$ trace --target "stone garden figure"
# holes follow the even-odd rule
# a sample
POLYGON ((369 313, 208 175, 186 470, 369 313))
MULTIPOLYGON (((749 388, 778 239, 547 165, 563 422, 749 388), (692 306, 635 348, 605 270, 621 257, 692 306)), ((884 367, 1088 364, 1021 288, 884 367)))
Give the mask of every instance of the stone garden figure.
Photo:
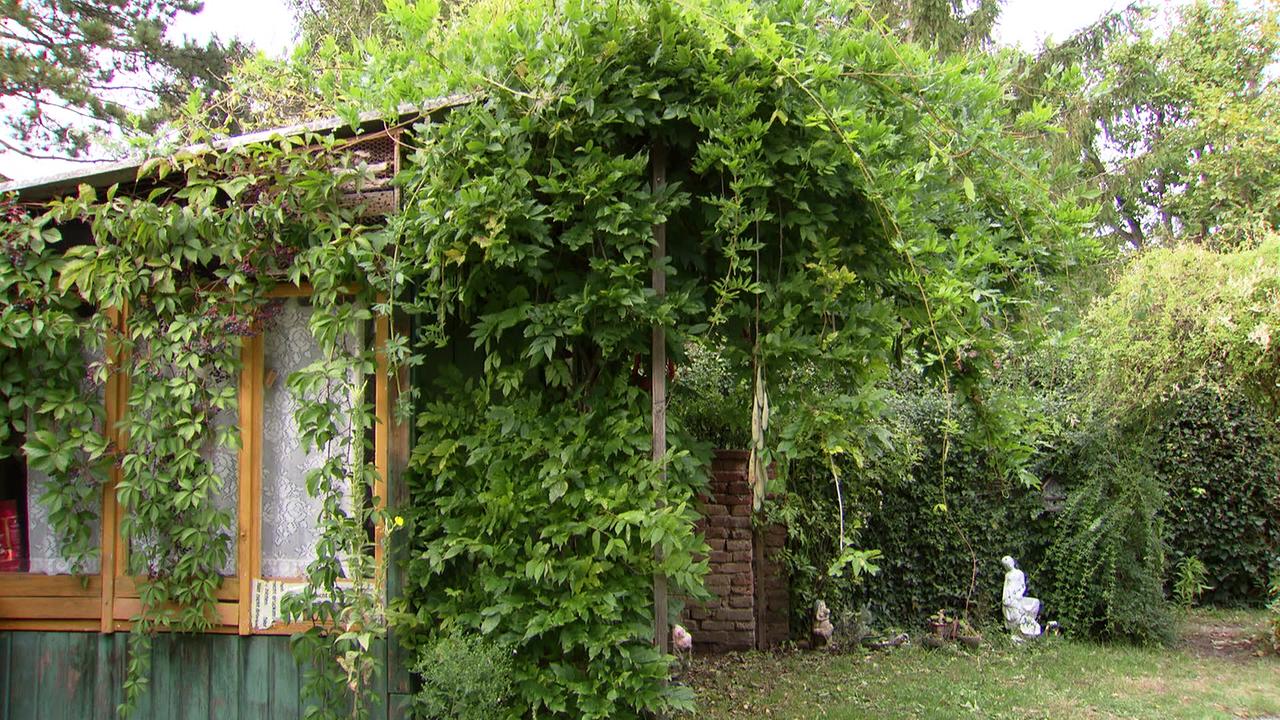
POLYGON ((1029 638, 1035 638, 1041 635, 1041 628, 1037 620, 1042 605, 1039 599, 1026 596, 1026 583, 1025 574, 1018 568, 1015 560, 1009 556, 1004 556, 1001 561, 1006 571, 1002 596, 1003 612, 1006 625, 1011 632, 1015 642, 1022 642, 1029 638))
POLYGON ((811 638, 814 649, 826 646, 830 643, 835 628, 830 620, 830 610, 824 601, 820 599, 815 602, 814 613, 814 618, 811 638))

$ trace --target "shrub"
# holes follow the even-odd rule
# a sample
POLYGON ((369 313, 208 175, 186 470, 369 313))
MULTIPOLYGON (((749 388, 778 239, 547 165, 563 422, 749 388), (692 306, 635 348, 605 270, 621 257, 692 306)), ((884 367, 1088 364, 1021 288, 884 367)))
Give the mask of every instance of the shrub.
POLYGON ((1176 574, 1173 583, 1173 595, 1180 609, 1188 611, 1204 592, 1213 588, 1205 584, 1208 576, 1208 571, 1204 564, 1196 556, 1188 556, 1178 563, 1176 574))
POLYGON ((1056 459, 1054 470, 1069 490, 1066 504, 1056 523, 1055 534, 1045 565, 1052 573, 1052 585, 1044 607, 1055 609, 1065 632, 1146 643, 1170 640, 1170 619, 1163 589, 1165 563, 1164 530, 1161 511, 1163 491, 1141 448, 1128 444, 1132 436, 1115 430, 1077 437, 1056 459))
POLYGON ((412 707, 414 716, 426 720, 490 720, 506 715, 513 694, 511 648, 476 635, 446 635, 426 646, 418 655, 413 669, 423 684, 414 697, 412 707))

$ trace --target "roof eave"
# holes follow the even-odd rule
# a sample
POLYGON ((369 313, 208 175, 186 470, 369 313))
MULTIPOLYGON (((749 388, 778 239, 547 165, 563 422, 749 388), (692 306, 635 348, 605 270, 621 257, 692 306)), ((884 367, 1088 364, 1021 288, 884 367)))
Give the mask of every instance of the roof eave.
MULTIPOLYGON (((231 137, 211 144, 203 143, 182 148, 179 152, 202 152, 224 150, 278 138, 315 133, 331 133, 338 137, 350 137, 376 132, 407 123, 417 117, 425 117, 443 110, 472 102, 476 96, 469 94, 458 94, 431 99, 419 105, 409 104, 401 105, 393 117, 377 111, 362 113, 355 128, 340 118, 328 118, 231 137)), ((0 185, 0 193, 16 192, 22 201, 37 202, 68 194, 83 184, 98 188, 136 180, 138 170, 148 158, 142 157, 134 159, 102 164, 30 180, 13 181, 0 185)))

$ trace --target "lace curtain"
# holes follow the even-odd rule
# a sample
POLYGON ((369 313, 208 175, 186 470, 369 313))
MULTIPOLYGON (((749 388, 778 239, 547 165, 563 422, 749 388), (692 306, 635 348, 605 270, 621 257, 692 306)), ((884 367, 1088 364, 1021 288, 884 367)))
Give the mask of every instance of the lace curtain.
MULTIPOLYGON (((29 467, 27 471, 27 509, 29 572, 48 574, 71 574, 71 564, 63 558, 62 543, 50 522, 48 509, 40 500, 51 480, 46 474, 29 467)), ((84 349, 83 356, 87 363, 99 362, 105 357, 101 349, 84 349)), ((100 567, 100 557, 95 556, 85 562, 82 571, 86 574, 98 574, 100 567)), ((100 518, 96 517, 91 527, 93 537, 100 537, 100 518)), ((105 388, 98 386, 96 396, 100 402, 105 403, 105 388)), ((31 418, 27 418, 29 427, 31 418)))
MULTIPOLYGON (((309 495, 306 482, 307 474, 323 465, 327 454, 324 449, 308 449, 303 446, 295 418, 301 402, 289 391, 286 380, 292 374, 323 358, 323 352, 308 328, 313 309, 305 300, 288 299, 264 335, 264 359, 268 377, 275 376, 264 389, 262 463, 262 506, 261 569, 264 578, 295 578, 305 576, 307 566, 316 558, 316 546, 321 533, 318 519, 323 509, 323 499, 309 495)), ((348 415, 347 431, 330 452, 339 452, 350 464, 358 439, 348 415)), ((351 397, 352 389, 360 387, 359 378, 351 377, 346 388, 338 388, 348 409, 359 399, 351 397)), ((347 351, 355 353, 360 351, 360 338, 347 339, 347 351)))
MULTIPOLYGON (((227 558, 219 572, 226 577, 236 575, 237 538, 239 529, 238 518, 238 504, 239 454, 238 450, 211 441, 202 449, 201 456, 211 461, 213 472, 221 481, 221 486, 213 497, 213 505, 219 510, 228 514, 230 518, 229 529, 231 539, 227 558)), ((214 426, 220 429, 227 426, 239 427, 238 409, 227 409, 219 412, 214 419, 214 426)))

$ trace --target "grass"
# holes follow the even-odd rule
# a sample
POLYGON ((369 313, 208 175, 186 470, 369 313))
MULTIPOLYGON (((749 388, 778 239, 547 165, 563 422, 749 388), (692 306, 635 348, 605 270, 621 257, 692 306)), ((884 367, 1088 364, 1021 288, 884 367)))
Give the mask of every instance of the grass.
MULTIPOLYGON (((931 650, 918 646, 856 654, 808 653, 736 655, 695 663, 689 677, 699 696, 698 720, 721 720, 753 718, 854 720, 859 718, 946 719, 956 718, 1063 719, 1077 718, 1176 719, 1280 717, 1280 659, 1245 653, 1225 656, 1202 653, 1193 642, 1174 648, 1143 648, 1050 638, 1019 649, 989 634, 990 643, 970 652, 957 646, 931 650)), ((1262 624, 1261 613, 1233 614, 1244 632, 1262 624)), ((1221 623, 1223 616, 1204 615, 1188 619, 1221 623)))

